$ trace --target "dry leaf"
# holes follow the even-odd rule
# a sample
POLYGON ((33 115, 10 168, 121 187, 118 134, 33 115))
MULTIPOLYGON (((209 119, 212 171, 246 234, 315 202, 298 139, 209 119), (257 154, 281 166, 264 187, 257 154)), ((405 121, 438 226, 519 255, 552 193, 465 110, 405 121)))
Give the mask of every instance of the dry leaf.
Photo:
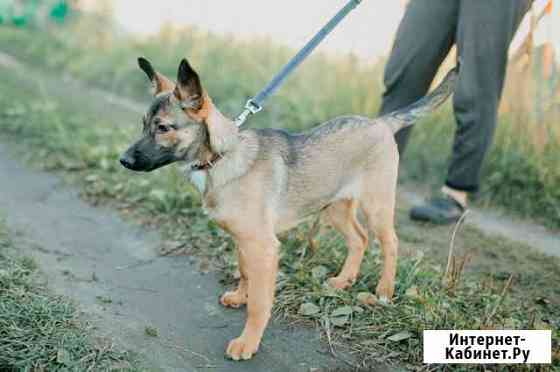
POLYGON ((406 296, 415 299, 419 299, 420 297, 420 295, 417 287, 416 286, 412 286, 407 289, 405 293, 406 296))
POLYGON ((300 307, 299 312, 305 316, 309 316, 317 314, 320 312, 320 308, 316 305, 312 303, 308 302, 307 303, 303 303, 300 307))
POLYGON ((378 303, 378 301, 377 297, 373 294, 369 292, 359 292, 357 296, 357 300, 362 304, 372 306, 378 303))
POLYGON ((407 339, 413 336, 412 335, 410 332, 406 331, 402 331, 402 332, 397 333, 387 338, 389 340, 395 342, 399 342, 407 339))

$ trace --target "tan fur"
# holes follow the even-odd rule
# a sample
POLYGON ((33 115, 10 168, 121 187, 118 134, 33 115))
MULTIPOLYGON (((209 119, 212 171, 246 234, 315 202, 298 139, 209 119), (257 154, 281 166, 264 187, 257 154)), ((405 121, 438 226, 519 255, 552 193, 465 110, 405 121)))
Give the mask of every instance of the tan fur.
MULTIPOLYGON (((356 213, 360 206, 367 217, 369 229, 375 233, 380 242, 384 259, 383 272, 376 291, 379 297, 390 300, 394 291, 397 257, 397 240, 394 228, 394 212, 398 159, 398 154, 391 130, 382 123, 367 125, 360 129, 338 131, 329 135, 319 135, 301 148, 301 163, 292 168, 287 167, 281 153, 291 151, 281 137, 262 138, 257 131, 249 130, 238 133, 232 122, 218 113, 213 105, 209 116, 216 119, 207 125, 211 139, 215 128, 235 139, 223 138, 223 143, 234 143, 215 166, 207 171, 208 185, 203 195, 207 212, 237 241, 242 275, 237 290, 222 295, 221 302, 224 306, 236 307, 248 303, 248 319, 242 335, 230 343, 226 352, 234 359, 248 359, 257 349, 271 312, 278 261, 278 247, 277 234, 295 226, 308 216, 323 210, 326 220, 342 233, 346 240, 349 252, 340 274, 328 280, 330 285, 339 289, 347 288, 356 280, 368 242, 367 233, 357 220, 356 213)), ((350 121, 363 121, 368 119, 356 117, 346 119, 350 121)))
MULTIPOLYGON (((192 119, 198 123, 204 123, 208 118, 210 110, 211 110, 212 102, 210 98, 207 93, 203 93, 202 104, 201 108, 185 109, 186 114, 192 119)), ((181 99, 185 94, 181 94, 176 98, 181 99)))
MULTIPOLYGON (((270 317, 273 303, 280 244, 276 235, 319 213, 345 237, 349 253, 340 272, 327 282, 335 288, 343 289, 353 284, 359 274, 361 262, 368 247, 368 234, 356 217, 360 208, 366 217, 367 227, 379 241, 383 257, 383 268, 376 292, 380 298, 390 301, 394 293, 398 251, 398 242, 394 227, 395 198, 399 158, 393 132, 409 124, 444 101, 451 92, 455 75, 433 93, 407 110, 401 110, 394 115, 376 119, 354 116, 336 118, 306 133, 292 135, 276 130, 239 130, 232 121, 221 114, 207 94, 203 92, 197 75, 185 59, 179 68, 177 87, 173 90, 175 99, 180 99, 183 110, 179 115, 187 116, 191 123, 178 125, 180 118, 171 119, 172 98, 162 96, 157 99, 146 117, 145 137, 127 151, 125 157, 133 170, 151 170, 169 163, 170 152, 175 159, 186 163, 187 176, 199 190, 208 213, 236 242, 241 276, 237 290, 225 292, 220 301, 223 305, 236 308, 247 303, 247 320, 241 335, 229 343, 226 354, 235 360, 251 358, 257 350, 270 317), (171 130, 158 134, 156 124, 167 120, 171 130), (134 162, 134 154, 144 153, 142 166, 134 162), (158 165, 146 160, 147 155, 160 160, 158 165), (202 167, 210 159, 217 159, 213 165, 202 167)), ((151 74, 153 70, 147 61, 143 61, 143 69, 151 74)))
POLYGON ((169 92, 173 90, 175 86, 175 84, 169 79, 163 75, 157 72, 156 73, 156 74, 153 81, 153 91, 154 95, 156 95, 165 92, 169 92))

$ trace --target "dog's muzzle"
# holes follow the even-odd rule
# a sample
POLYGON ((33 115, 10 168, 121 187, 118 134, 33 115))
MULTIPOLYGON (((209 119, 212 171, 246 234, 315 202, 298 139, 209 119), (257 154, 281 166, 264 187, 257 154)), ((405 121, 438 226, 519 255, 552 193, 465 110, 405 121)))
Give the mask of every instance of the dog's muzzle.
POLYGON ((126 153, 122 155, 120 159, 120 163, 126 168, 128 169, 135 170, 135 159, 127 154, 126 153))

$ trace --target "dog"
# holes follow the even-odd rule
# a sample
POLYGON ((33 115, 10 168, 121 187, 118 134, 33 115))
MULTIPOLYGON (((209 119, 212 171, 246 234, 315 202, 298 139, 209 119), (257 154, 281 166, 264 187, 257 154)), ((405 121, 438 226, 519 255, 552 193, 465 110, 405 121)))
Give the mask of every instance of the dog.
POLYGON ((200 78, 185 58, 180 62, 176 83, 155 70, 147 59, 139 58, 138 63, 153 85, 154 99, 143 119, 143 136, 122 155, 120 162, 130 170, 148 172, 175 162, 184 163, 187 178, 200 192, 206 212, 235 240, 238 254, 240 277, 237 289, 224 293, 219 300, 223 306, 236 308, 247 304, 247 320, 241 335, 228 343, 226 355, 235 360, 248 360, 256 353, 271 314, 279 256, 278 234, 297 225, 308 217, 318 214, 343 235, 347 244, 348 254, 340 272, 327 283, 337 289, 348 288, 356 280, 368 241, 368 233, 356 217, 360 208, 367 219, 367 226, 379 241, 383 256, 383 269, 375 291, 381 300, 390 301, 394 293, 398 243, 394 225, 395 201, 399 156, 394 136, 397 131, 433 111, 452 93, 457 74, 456 69, 451 71, 440 85, 429 95, 407 108, 376 119, 358 116, 337 117, 305 133, 292 134, 276 129, 238 129, 232 120, 221 114, 201 84, 200 78))

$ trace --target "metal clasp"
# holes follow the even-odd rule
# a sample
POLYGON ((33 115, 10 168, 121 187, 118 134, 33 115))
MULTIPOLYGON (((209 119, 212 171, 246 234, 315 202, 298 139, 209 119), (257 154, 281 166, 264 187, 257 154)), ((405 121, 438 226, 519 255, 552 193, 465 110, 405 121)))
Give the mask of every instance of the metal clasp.
POLYGON ((259 105, 251 99, 250 99, 246 102, 244 111, 235 119, 235 123, 237 127, 240 127, 247 119, 250 115, 255 114, 261 111, 263 107, 259 105))
POLYGON ((246 104, 244 108, 248 110, 253 114, 260 112, 262 110, 262 106, 258 105, 257 103, 252 100, 254 99, 249 99, 246 104))

